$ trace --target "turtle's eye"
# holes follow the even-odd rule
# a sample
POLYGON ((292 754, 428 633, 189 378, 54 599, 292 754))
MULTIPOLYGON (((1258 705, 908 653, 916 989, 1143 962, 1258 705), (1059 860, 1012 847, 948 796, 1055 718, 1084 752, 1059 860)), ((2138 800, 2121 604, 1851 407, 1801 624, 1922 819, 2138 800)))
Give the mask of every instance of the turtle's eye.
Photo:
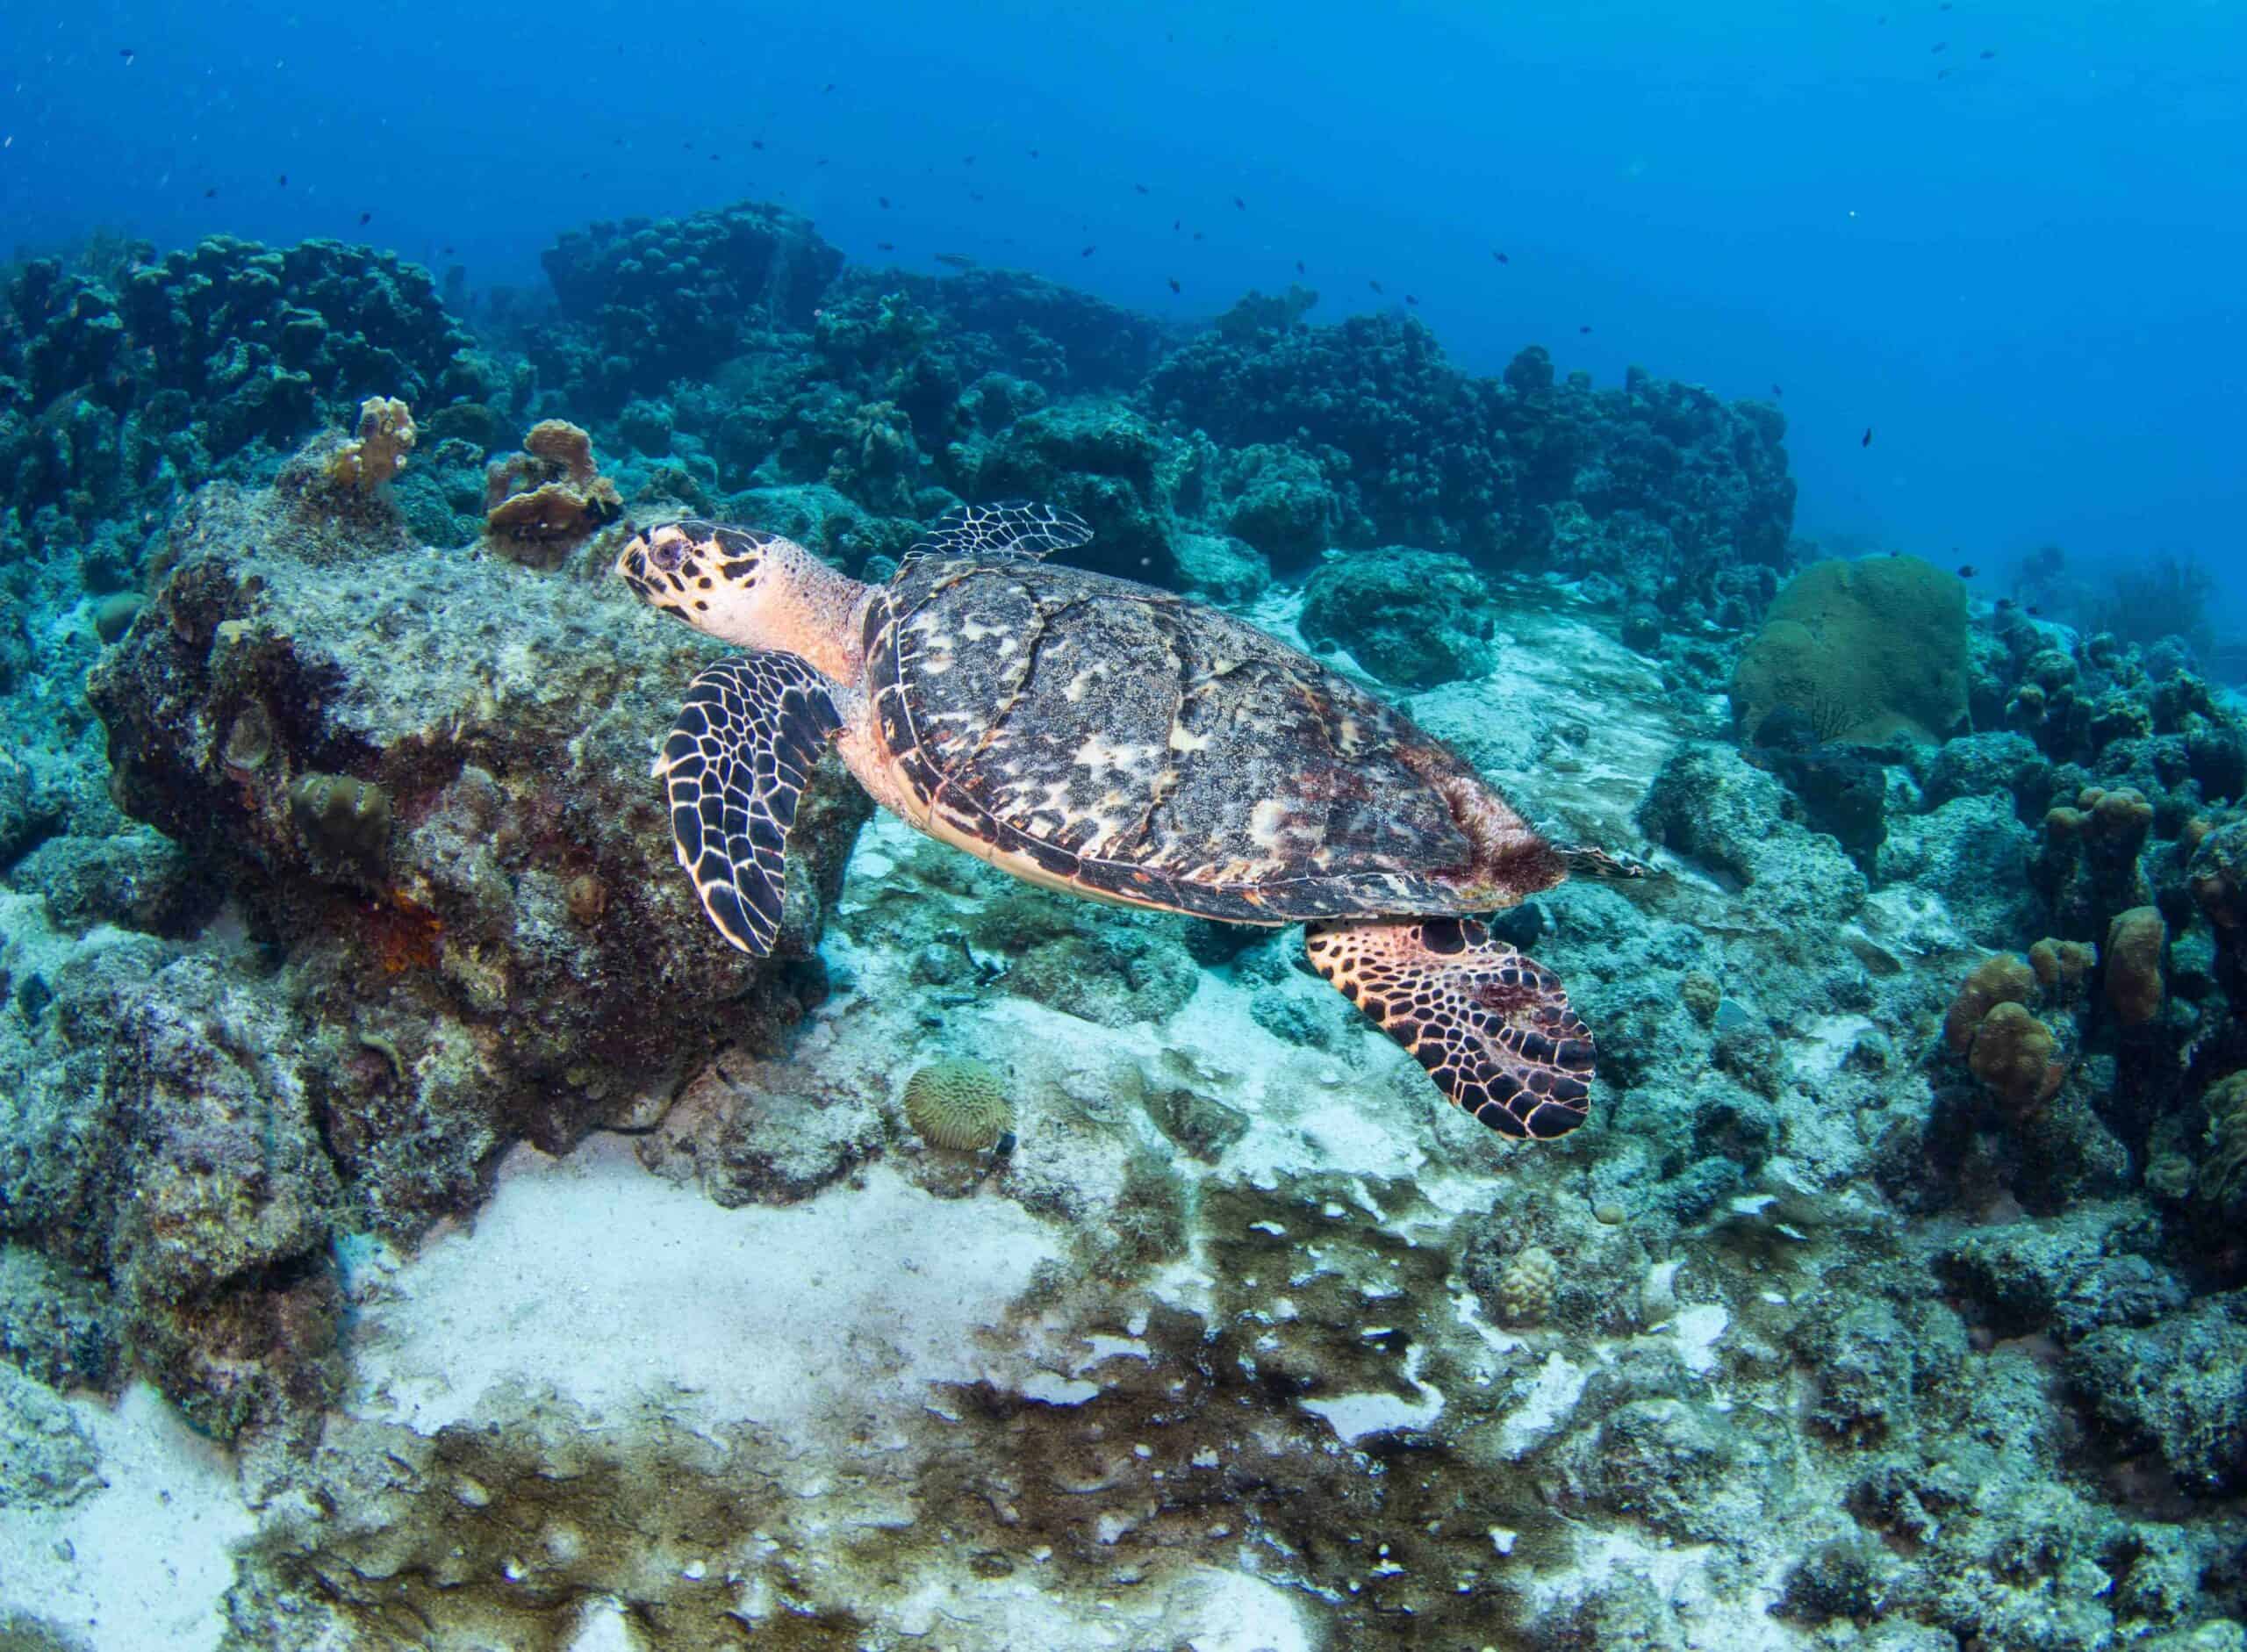
POLYGON ((685 549, 683 536, 674 532, 658 535, 651 542, 649 554, 650 562, 662 571, 673 572, 677 571, 684 557, 685 549))

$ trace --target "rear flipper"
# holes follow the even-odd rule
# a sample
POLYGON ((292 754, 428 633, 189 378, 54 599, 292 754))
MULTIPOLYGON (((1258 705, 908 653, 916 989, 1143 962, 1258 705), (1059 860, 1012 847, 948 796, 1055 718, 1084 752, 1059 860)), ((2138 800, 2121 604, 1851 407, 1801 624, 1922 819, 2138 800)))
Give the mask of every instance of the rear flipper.
POLYGON ((1596 1057, 1594 1043, 1555 975, 1492 937, 1480 922, 1448 917, 1311 923, 1306 931, 1306 952, 1312 966, 1415 1057, 1454 1103, 1504 1136, 1544 1140, 1563 1135, 1585 1122, 1596 1057))
POLYGON ((678 855, 712 922, 727 941, 756 957, 770 954, 782 919, 786 840, 808 775, 841 723, 824 681, 809 664, 792 654, 762 651, 714 664, 696 677, 653 772, 665 780, 678 855))

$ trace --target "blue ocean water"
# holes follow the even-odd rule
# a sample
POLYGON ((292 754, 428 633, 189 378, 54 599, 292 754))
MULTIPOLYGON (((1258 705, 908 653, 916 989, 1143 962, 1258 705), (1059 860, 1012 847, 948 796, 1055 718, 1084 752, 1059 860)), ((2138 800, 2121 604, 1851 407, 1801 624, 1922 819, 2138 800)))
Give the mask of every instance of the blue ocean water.
POLYGON ((559 229, 595 218, 673 213, 752 195, 794 205, 855 259, 922 267, 940 250, 1032 269, 1158 315, 1209 316, 1248 286, 1284 284, 1302 259, 1327 318, 1412 296, 1457 361, 1490 372, 1531 340, 1610 383, 1635 361, 1736 397, 1784 392, 1804 528, 1992 567, 2050 542, 2093 564, 2174 549, 2236 570, 2247 494, 2235 432, 2247 359, 2238 292, 2247 258, 2246 23, 2236 7, 1878 0, 1799 7, 1588 4, 1268 9, 1191 6, 764 7, 405 5, 319 11, 256 1, 219 11, 118 4, 14 7, 1 19, 0 210, 13 243, 38 248, 104 226, 176 246, 205 234, 364 239, 431 265, 463 262, 474 284, 540 285, 536 254, 559 229))

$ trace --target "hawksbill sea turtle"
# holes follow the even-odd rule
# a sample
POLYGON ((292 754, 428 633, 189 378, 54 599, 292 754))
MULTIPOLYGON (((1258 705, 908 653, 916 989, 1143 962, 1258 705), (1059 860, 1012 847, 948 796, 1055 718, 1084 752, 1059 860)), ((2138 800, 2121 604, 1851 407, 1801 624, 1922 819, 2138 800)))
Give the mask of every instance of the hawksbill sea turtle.
POLYGON ((953 509, 916 542, 885 585, 851 581, 786 537, 691 518, 634 533, 615 569, 643 600, 746 651, 697 675, 655 770, 666 785, 678 856, 724 939, 756 956, 770 952, 781 917, 786 844, 808 774, 830 744, 873 799, 914 827, 1028 881, 1097 900, 1267 928, 1304 923, 1309 963, 1418 1059, 1452 1102, 1504 1136, 1553 1138, 1586 1118, 1596 1046, 1554 974, 1497 938, 1472 915, 1509 907, 1562 881, 1572 862, 1604 871, 1616 865, 1596 850, 1562 851, 1545 839, 1467 764, 1390 707, 1267 633, 1174 593, 1042 559, 1091 541, 1081 519, 1048 506, 1011 502, 953 509))

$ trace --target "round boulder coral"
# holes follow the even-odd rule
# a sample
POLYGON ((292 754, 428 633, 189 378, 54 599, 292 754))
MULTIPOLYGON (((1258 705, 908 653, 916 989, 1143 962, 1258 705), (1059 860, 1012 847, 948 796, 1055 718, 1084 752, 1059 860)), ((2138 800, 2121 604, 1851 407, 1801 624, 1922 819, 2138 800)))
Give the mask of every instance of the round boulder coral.
POLYGON ((969 1058, 948 1058, 920 1067, 908 1081, 904 1097, 905 1117, 916 1133, 933 1147, 962 1152, 983 1152, 995 1146, 1012 1124, 1012 1110, 1001 1074, 987 1064, 969 1058))

